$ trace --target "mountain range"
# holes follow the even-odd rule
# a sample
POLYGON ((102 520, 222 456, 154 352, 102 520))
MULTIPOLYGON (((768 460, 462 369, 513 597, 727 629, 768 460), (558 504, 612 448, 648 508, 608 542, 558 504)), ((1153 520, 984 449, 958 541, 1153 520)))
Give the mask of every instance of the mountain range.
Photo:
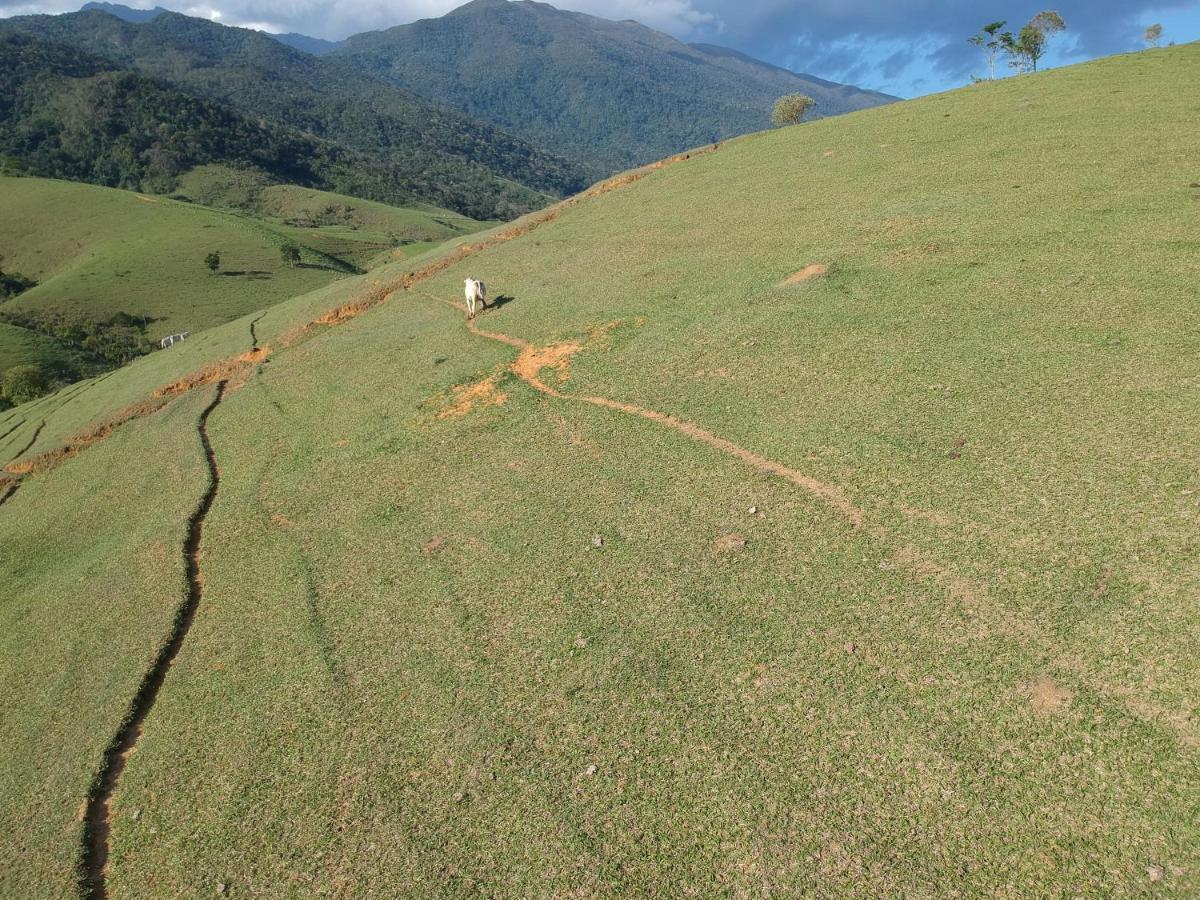
MULTIPOLYGON (((181 93, 225 108, 252 121, 294 131, 326 147, 375 158, 374 168, 390 172, 401 191, 371 189, 366 197, 388 202, 416 199, 482 219, 509 218, 581 188, 587 181, 581 169, 489 124, 479 122, 447 106, 421 98, 372 75, 290 48, 258 31, 223 26, 209 21, 164 11, 145 23, 129 22, 102 11, 88 10, 72 14, 19 17, 0 21, 0 33, 16 33, 81 51, 181 93)), ((313 185, 348 193, 345 183, 313 185)), ((44 79, 52 79, 62 74, 51 66, 44 79)), ((376 177, 368 165, 363 173, 364 181, 376 177)), ((58 56, 47 53, 47 65, 58 56)))
POLYGON ((771 107, 781 94, 801 91, 815 99, 814 119, 884 104, 897 98, 793 73, 725 48, 687 44, 633 21, 613 21, 528 0, 474 0, 441 17, 350 37, 326 56, 376 74, 419 95, 443 102, 525 137, 538 145, 605 174, 652 161, 687 148, 770 127, 771 107))
POLYGON ((768 126, 771 106, 781 94, 799 91, 814 97, 816 118, 883 104, 895 98, 781 69, 724 47, 686 44, 632 21, 615 22, 526 0, 475 0, 440 18, 362 34, 337 43, 297 34, 273 35, 156 8, 147 11, 95 1, 76 14, 23 16, 0 20, 0 33, 24 38, 5 43, 7 101, 0 101, 0 151, 27 164, 37 174, 163 192, 189 166, 211 163, 253 168, 300 184, 391 203, 425 202, 482 220, 511 218, 573 193, 609 173, 768 126))
MULTIPOLYGON (((897 98, 782 69, 728 48, 707 44, 687 44, 633 21, 613 21, 527 0, 474 0, 441 17, 357 35, 335 42, 300 34, 266 34, 178 16, 163 9, 137 10, 111 3, 88 3, 84 10, 121 19, 123 26, 69 14, 38 25, 39 34, 102 54, 186 89, 295 126, 363 148, 372 147, 378 130, 359 109, 390 110, 379 98, 386 86, 463 112, 573 162, 591 180, 692 147, 768 127, 771 108, 780 95, 799 91, 814 98, 813 119, 884 104, 897 98), (333 86, 338 110, 355 109, 353 125, 343 116, 300 116, 297 107, 322 106, 313 96, 333 86), (303 52, 304 59, 271 48, 269 40, 303 52), (273 84, 287 85, 277 97, 273 84)), ((563 190, 554 179, 533 185, 540 189, 563 190)))

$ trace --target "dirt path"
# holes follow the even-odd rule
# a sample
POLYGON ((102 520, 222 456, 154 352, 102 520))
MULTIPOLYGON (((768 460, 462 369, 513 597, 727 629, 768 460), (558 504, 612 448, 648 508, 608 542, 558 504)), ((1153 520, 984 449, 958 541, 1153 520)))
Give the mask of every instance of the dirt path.
POLYGON ((200 571, 200 546, 204 522, 218 491, 220 476, 207 428, 208 418, 225 397, 226 381, 218 383, 214 399, 201 413, 197 428, 206 459, 209 481, 207 489, 189 520, 183 550, 188 588, 186 599, 176 614, 170 635, 142 680, 124 722, 106 751, 87 800, 81 864, 85 896, 97 900, 107 897, 106 879, 111 823, 111 800, 129 758, 142 734, 144 722, 154 705, 168 673, 184 642, 202 599, 202 581, 200 571))
MULTIPOLYGON (((902 543, 881 565, 914 582, 923 583, 940 591, 978 631, 980 637, 1001 636, 1021 644, 1048 669, 1066 673, 1133 717, 1150 722, 1171 732, 1182 745, 1191 748, 1200 747, 1200 734, 1191 722, 1181 721, 1179 716, 1144 700, 1133 700, 1089 671, 1083 661, 1069 654, 1031 620, 1016 615, 993 598, 987 586, 960 574, 919 548, 902 543)), ((840 489, 738 445, 691 422, 652 409, 599 396, 565 393, 546 383, 540 375, 544 369, 559 368, 584 345, 574 341, 538 347, 522 339, 484 329, 474 320, 467 320, 467 329, 475 335, 520 349, 520 356, 508 369, 540 393, 561 400, 587 404, 652 421, 738 459, 760 472, 782 478, 827 503, 854 527, 881 543, 887 542, 897 547, 897 536, 881 524, 867 522, 864 513, 840 489)), ((464 306, 408 284, 407 289, 438 302, 465 316, 464 306)))
MULTIPOLYGON (((849 499, 841 488, 827 484, 811 476, 742 447, 693 423, 662 412, 625 402, 597 396, 564 393, 548 385, 540 376, 542 369, 560 367, 570 355, 582 349, 582 345, 573 342, 539 349, 524 340, 481 328, 475 320, 469 319, 466 326, 473 334, 520 349, 523 353, 509 369, 537 391, 557 399, 584 403, 641 418, 672 430, 740 460, 760 472, 782 478, 829 504, 855 528, 862 528, 864 521, 863 513, 849 499)), ((458 304, 438 297, 427 291, 415 289, 420 294, 464 313, 465 309, 458 304)))

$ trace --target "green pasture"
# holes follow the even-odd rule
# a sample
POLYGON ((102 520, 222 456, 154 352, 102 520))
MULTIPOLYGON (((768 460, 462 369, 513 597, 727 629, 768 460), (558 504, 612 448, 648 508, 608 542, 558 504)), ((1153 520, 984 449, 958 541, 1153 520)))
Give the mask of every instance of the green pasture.
MULTIPOLYGON (((434 208, 406 209, 290 186, 259 186, 252 210, 219 210, 161 197, 48 179, 0 177, 0 196, 8 213, 0 224, 0 267, 36 280, 37 286, 0 306, 0 310, 18 314, 59 313, 67 317, 104 321, 119 313, 152 318, 147 334, 153 340, 182 331, 199 332, 317 288, 387 258, 398 248, 427 247, 478 229, 481 223, 434 208), (294 268, 281 257, 281 248, 291 242, 301 248, 301 262, 294 268), (220 269, 214 274, 205 264, 205 256, 214 251, 221 255, 220 269)), ((30 351, 7 334, 0 336, 0 372, 25 360, 30 351)), ((240 184, 227 169, 220 171, 234 187, 240 184)), ((196 191, 208 200, 218 195, 196 191)))
MULTIPOLYGON (((1117 57, 748 137, 578 204, 519 238, 481 251, 366 314, 278 349, 208 419, 222 482, 200 546, 205 601, 114 796, 109 896, 1194 896, 1200 889, 1200 397, 1197 393, 1200 175, 1192 123, 1200 44, 1117 57), (538 392, 508 368, 519 351, 469 331, 453 308, 468 273, 508 300, 480 315, 479 328, 542 345, 578 341, 568 369, 539 374, 561 397, 538 392), (582 399, 633 403, 730 441, 727 453, 665 424, 582 399), (774 463, 842 492, 858 517, 768 470, 774 463), (450 413, 466 389, 492 378, 469 412, 450 413), (817 263, 826 273, 787 287, 788 276, 817 263)), ((70 883, 80 825, 71 818, 178 593, 182 522, 205 485, 194 421, 212 389, 202 389, 22 487, 0 510, 4 683, 0 823, 37 823, 0 847, 5 894, 60 897, 70 883), (139 566, 138 534, 162 542, 164 565, 139 566)), ((168 354, 154 354, 78 394, 0 412, 0 423, 46 421, 33 453, 199 364, 249 347, 248 315, 168 354)), ((265 344, 427 258, 398 262, 271 307, 255 327, 265 344)))

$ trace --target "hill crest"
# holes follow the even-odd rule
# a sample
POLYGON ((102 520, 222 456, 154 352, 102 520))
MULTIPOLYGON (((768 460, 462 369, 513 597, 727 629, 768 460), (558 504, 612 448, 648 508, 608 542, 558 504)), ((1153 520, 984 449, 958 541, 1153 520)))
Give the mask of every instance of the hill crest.
POLYGON ((567 157, 587 161, 595 171, 607 173, 653 161, 685 149, 768 127, 771 107, 782 93, 801 92, 814 96, 816 118, 884 104, 897 98, 779 69, 732 50, 691 46, 631 20, 615 21, 530 0, 475 0, 440 17, 352 36, 328 56, 373 73, 422 96, 441 101, 518 134, 567 157))

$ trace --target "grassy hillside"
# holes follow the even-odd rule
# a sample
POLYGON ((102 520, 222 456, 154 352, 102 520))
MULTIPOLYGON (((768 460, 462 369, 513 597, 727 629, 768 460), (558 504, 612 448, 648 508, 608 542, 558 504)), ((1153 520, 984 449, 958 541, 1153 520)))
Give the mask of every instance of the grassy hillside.
MULTIPOLYGON (((78 355, 53 338, 2 322, 0 322, 0 375, 10 367, 32 364, 42 366, 52 371, 76 371, 81 365, 78 355)), ((0 313, 5 307, 0 303, 0 313)))
POLYGON ((426 205, 399 207, 294 185, 278 185, 252 173, 239 172, 219 166, 201 166, 180 177, 173 197, 185 198, 203 205, 242 211, 279 226, 290 237, 366 270, 382 257, 415 255, 454 237, 479 231, 482 223, 450 211, 426 205))
POLYGON ((390 202, 423 201, 481 218, 512 218, 584 185, 582 174, 572 165, 486 123, 415 96, 379 78, 291 48, 260 32, 223 26, 209 21, 166 12, 143 24, 126 22, 96 10, 65 15, 19 17, 0 22, 0 28, 75 47, 170 85, 187 94, 235 111, 255 122, 266 122, 320 141, 321 155, 366 156, 358 166, 326 176, 323 183, 295 178, 278 179, 390 202))
MULTIPOLYGON (((145 334, 153 341, 172 333, 203 330, 321 286, 397 248, 410 252, 480 228, 473 220, 434 208, 407 210, 292 186, 257 185, 251 207, 261 218, 123 191, 45 179, 0 177, 0 196, 8 213, 0 222, 0 240, 6 268, 37 280, 37 286, 0 305, 0 313, 12 322, 45 323, 53 317, 102 323, 119 314, 151 318, 145 334), (281 247, 290 241, 301 247, 301 265, 291 267, 281 258, 281 247), (211 251, 221 252, 221 270, 215 275, 203 263, 211 251)), ((48 344, 32 335, 19 342, 8 330, 0 336, 0 373, 35 351, 49 353, 48 344)), ((206 199, 205 184, 229 184, 222 174, 199 170, 183 181, 206 199)))
MULTIPOLYGON (((732 141, 716 151, 645 171, 444 254, 345 281, 277 306, 256 324, 259 354, 195 376, 196 388, 57 465, 26 477, 0 509, 5 701, 0 822, 21 840, 0 845, 2 893, 35 896, 69 892, 82 830, 75 813, 100 765, 98 734, 116 734, 140 664, 164 640, 162 604, 179 598, 180 511, 146 506, 155 484, 193 503, 207 481, 182 449, 200 411, 228 377, 223 401, 206 421, 220 476, 215 501, 202 524, 199 609, 112 797, 108 894, 1187 896, 1200 892, 1197 181, 1188 88, 1200 70, 1200 44, 1095 62, 732 141), (162 558, 126 572, 119 604, 99 595, 111 559, 156 560, 133 540, 79 520, 93 498, 158 542, 162 558), (468 329, 454 306, 466 273, 506 299, 468 329), (57 537, 73 529, 72 568, 49 564, 57 537), (110 471, 112 452, 159 468, 110 471)), ((211 331, 184 356, 156 353, 67 400, 53 398, 0 416, 51 450, 71 418, 106 417, 187 371, 250 347, 248 319, 211 331)))
POLYGON ((773 104, 780 95, 799 91, 815 98, 814 117, 833 115, 890 102, 896 98, 787 71, 717 47, 693 47, 630 20, 619 22, 555 8, 545 3, 475 0, 442 17, 353 36, 324 57, 385 78, 420 95, 443 102, 502 127, 605 174, 703 144, 768 127, 773 104))

